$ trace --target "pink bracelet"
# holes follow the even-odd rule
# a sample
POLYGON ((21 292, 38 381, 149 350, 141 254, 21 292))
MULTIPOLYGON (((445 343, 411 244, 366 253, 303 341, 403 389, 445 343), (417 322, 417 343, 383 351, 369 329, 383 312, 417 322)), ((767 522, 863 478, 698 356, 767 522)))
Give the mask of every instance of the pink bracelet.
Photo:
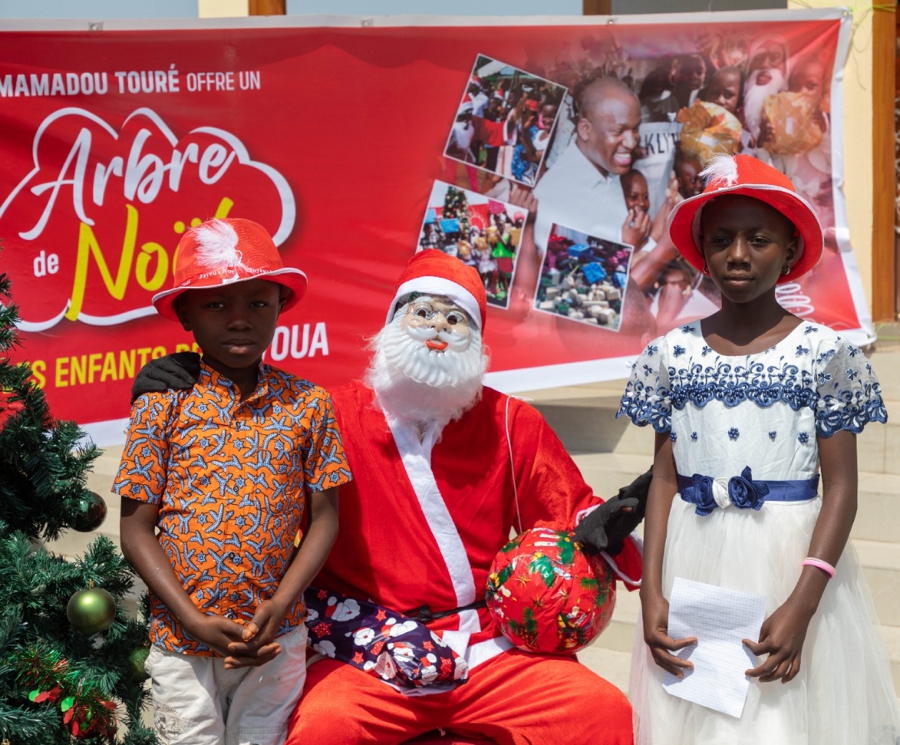
POLYGON ((834 566, 823 560, 813 557, 807 557, 802 562, 802 566, 809 566, 818 568, 827 574, 832 579, 835 575, 836 571, 834 566))

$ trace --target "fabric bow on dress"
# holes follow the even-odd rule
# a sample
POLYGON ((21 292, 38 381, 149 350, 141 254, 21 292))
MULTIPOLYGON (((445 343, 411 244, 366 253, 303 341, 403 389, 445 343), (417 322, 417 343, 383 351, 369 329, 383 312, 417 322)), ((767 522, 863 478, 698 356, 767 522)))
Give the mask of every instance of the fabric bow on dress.
POLYGON ((734 476, 729 479, 719 478, 695 474, 691 478, 692 484, 681 489, 681 499, 695 505, 696 514, 702 516, 709 515, 716 507, 725 508, 733 504, 737 508, 759 510, 769 492, 769 485, 760 481, 753 482, 751 468, 748 466, 743 469, 740 476, 734 476))

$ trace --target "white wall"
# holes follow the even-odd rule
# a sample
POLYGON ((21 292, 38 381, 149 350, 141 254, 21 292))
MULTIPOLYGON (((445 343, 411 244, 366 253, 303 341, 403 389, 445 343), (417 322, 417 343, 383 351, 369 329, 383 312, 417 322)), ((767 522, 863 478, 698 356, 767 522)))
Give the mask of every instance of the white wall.
POLYGON ((87 19, 92 20, 148 18, 197 18, 198 0, 0 0, 0 19, 23 18, 56 19, 87 19))

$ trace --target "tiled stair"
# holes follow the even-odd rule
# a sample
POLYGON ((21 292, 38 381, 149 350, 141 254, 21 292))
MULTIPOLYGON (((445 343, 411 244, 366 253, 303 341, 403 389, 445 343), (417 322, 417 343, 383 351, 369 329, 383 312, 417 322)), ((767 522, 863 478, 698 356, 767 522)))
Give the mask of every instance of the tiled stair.
MULTIPOLYGON (((871 589, 891 664, 895 688, 900 693, 900 344, 892 340, 878 345, 869 355, 881 383, 889 415, 889 423, 869 425, 858 438, 859 468, 859 508, 852 532, 852 541, 858 553, 871 589)), ((625 381, 522 393, 539 409, 573 455, 585 478, 599 496, 607 497, 648 468, 652 461, 653 433, 650 427, 638 428, 625 419, 616 420, 614 416, 625 381)), ((635 624, 640 610, 638 594, 619 591, 613 621, 596 643, 579 655, 583 662, 626 691, 635 624)))

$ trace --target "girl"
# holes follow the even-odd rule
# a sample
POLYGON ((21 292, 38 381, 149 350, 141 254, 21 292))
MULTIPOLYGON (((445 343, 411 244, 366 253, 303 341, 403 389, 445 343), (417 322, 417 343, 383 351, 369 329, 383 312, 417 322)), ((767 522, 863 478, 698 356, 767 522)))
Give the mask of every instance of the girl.
POLYGON ((776 284, 796 279, 814 267, 823 250, 822 231, 814 212, 783 174, 747 155, 721 156, 703 174, 709 181, 703 193, 679 203, 668 220, 671 239, 686 260, 710 276, 721 292, 721 309, 706 319, 680 327, 648 345, 635 365, 618 413, 656 430, 655 457, 646 517, 641 621, 632 662, 631 690, 638 743, 809 745, 893 744, 900 733, 900 715, 868 592, 855 553, 847 543, 856 508, 857 486, 856 436, 869 421, 887 421, 879 385, 863 353, 828 328, 791 315, 776 302, 776 284), (767 597, 766 619, 757 638, 743 642, 758 658, 741 718, 735 718, 669 695, 661 685, 666 671, 682 678, 693 665, 673 654, 697 641, 667 636, 668 600, 675 576, 767 597), (820 463, 822 496, 817 496, 820 463))

